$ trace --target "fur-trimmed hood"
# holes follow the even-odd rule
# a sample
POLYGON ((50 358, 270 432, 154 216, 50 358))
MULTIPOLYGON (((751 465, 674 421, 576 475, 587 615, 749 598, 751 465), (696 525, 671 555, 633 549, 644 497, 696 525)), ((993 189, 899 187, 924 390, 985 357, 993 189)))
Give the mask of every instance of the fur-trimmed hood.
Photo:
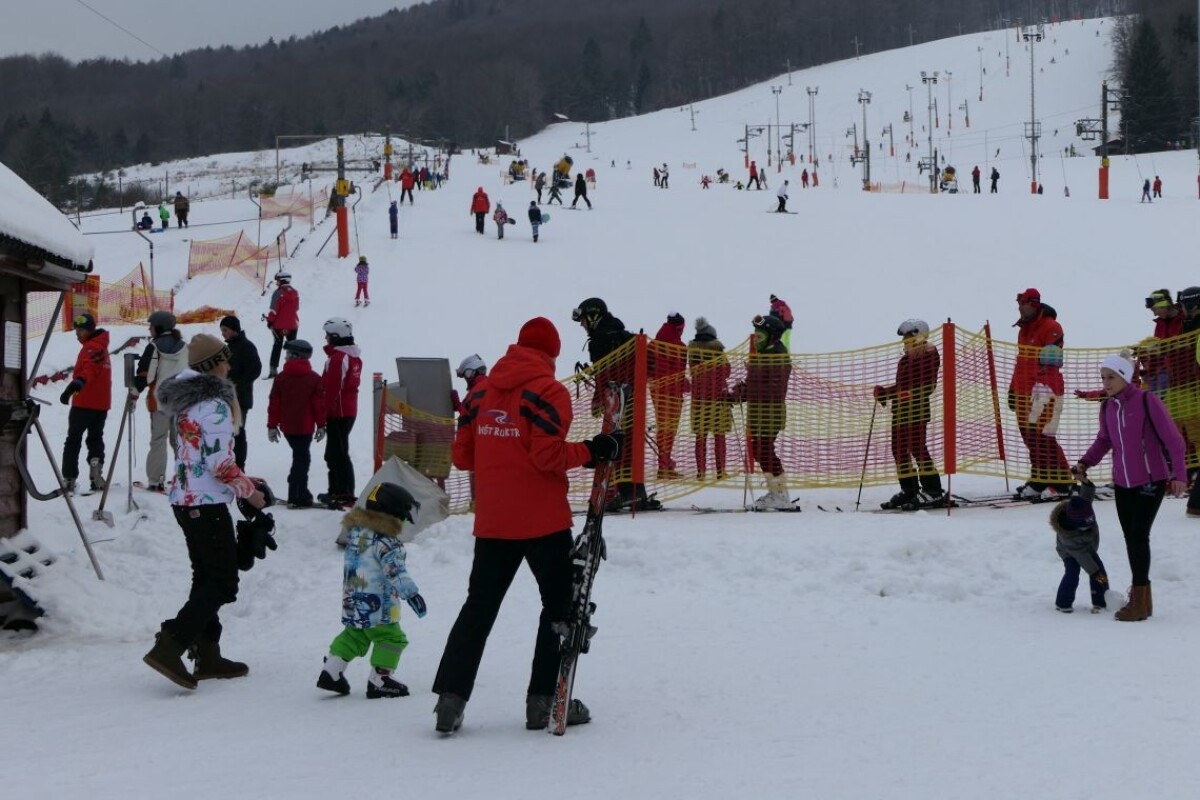
POLYGON ((1070 539, 1098 535, 1098 525, 1094 523, 1086 527, 1070 529, 1065 526, 1064 519, 1070 500, 1062 500, 1053 507, 1049 517, 1049 525, 1059 537, 1070 539))
POLYGON ((365 528, 383 536, 399 537, 403 530, 403 521, 386 513, 355 507, 345 514, 341 523, 343 531, 348 533, 352 528, 365 528))
POLYGON ((236 389, 230 381, 211 373, 201 373, 191 369, 185 369, 169 380, 158 386, 156 393, 161 409, 174 415, 205 400, 224 400, 233 410, 235 419, 240 427, 241 415, 236 396, 236 389))

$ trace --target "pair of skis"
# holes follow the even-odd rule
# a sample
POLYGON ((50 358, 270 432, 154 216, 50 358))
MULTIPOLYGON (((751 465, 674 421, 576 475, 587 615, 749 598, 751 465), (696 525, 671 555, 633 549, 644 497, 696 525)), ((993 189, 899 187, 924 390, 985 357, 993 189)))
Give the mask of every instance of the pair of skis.
MULTIPOLYGON (((601 532, 609 483, 614 464, 610 461, 596 465, 586 518, 581 532, 575 539, 571 554, 573 577, 572 596, 566 618, 555 626, 560 636, 560 664, 552 703, 548 731, 558 737, 565 733, 579 655, 589 652, 590 641, 596 630, 590 620, 597 607, 591 600, 591 594, 600 561, 606 559, 606 546, 601 532)), ((616 433, 621 431, 625 409, 625 393, 621 384, 609 383, 605 390, 602 432, 616 433)))

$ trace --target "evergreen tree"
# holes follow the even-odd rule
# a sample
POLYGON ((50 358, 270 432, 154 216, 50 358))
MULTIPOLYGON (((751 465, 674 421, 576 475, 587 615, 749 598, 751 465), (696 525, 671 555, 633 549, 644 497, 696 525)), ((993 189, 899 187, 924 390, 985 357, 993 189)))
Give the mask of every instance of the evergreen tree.
POLYGON ((1148 19, 1141 19, 1135 24, 1129 47, 1128 58, 1122 80, 1123 97, 1121 104, 1122 127, 1128 150, 1135 153, 1166 149, 1170 143, 1182 137, 1184 132, 1180 130, 1178 102, 1173 90, 1171 78, 1157 35, 1148 19))

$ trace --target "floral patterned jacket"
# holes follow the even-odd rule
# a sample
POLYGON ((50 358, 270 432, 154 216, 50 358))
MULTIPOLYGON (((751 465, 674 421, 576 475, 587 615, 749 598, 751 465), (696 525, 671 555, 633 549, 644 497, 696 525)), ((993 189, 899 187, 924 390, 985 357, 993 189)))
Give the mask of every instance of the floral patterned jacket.
POLYGON ((419 589, 406 569, 406 549, 399 539, 404 524, 399 520, 381 512, 356 507, 345 515, 341 526, 347 535, 347 545, 344 555, 344 569, 342 625, 359 629, 399 623, 401 602, 419 594, 419 589))
POLYGON ((233 451, 234 437, 241 423, 234 386, 230 381, 215 375, 186 369, 157 388, 159 407, 173 416, 176 459, 175 472, 169 490, 169 502, 175 506, 194 506, 229 503, 236 498, 250 496, 255 488, 251 480, 236 464, 233 451))

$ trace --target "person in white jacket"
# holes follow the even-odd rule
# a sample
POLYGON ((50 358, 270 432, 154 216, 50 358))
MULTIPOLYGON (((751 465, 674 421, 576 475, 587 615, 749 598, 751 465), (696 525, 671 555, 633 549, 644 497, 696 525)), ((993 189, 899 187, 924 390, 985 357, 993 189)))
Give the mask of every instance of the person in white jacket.
POLYGON ((787 213, 786 205, 788 198, 788 192, 789 184, 788 180, 784 180, 776 192, 777 196, 778 204, 776 211, 780 213, 787 213))
POLYGON ((236 600, 238 585, 238 562, 235 529, 227 504, 241 497, 257 510, 267 505, 265 495, 235 463, 234 438, 242 420, 234 386, 227 378, 230 366, 230 350, 220 338, 198 333, 187 346, 189 368, 157 387, 159 406, 173 417, 176 466, 168 495, 177 522, 184 533, 191 565, 192 583, 189 597, 174 618, 163 622, 153 648, 144 658, 145 663, 176 684, 194 690, 199 679, 240 677, 248 674, 248 665, 223 658, 218 645, 222 631, 219 608, 236 600), (182 655, 191 649, 195 664, 194 674, 183 665, 182 655))

